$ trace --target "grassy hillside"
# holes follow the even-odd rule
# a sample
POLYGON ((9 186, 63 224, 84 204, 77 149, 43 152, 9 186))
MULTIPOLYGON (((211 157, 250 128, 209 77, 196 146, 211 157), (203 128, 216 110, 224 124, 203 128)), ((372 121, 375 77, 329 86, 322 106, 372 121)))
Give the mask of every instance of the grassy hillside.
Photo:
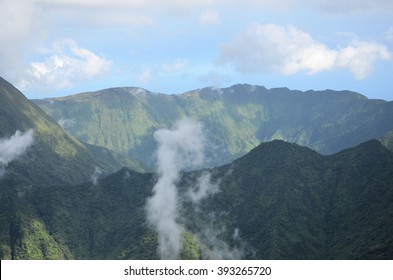
POLYGON ((149 165, 154 162, 152 151, 155 151, 155 143, 152 135, 158 129, 172 126, 177 119, 186 116, 203 123, 209 141, 209 153, 213 159, 209 166, 227 163, 251 150, 261 142, 279 139, 307 146, 323 154, 331 154, 383 135, 393 129, 393 103, 380 100, 370 100, 359 94, 347 91, 293 91, 286 88, 267 89, 261 86, 237 85, 224 89, 206 88, 189 92, 179 95, 169 95, 153 93, 139 88, 115 88, 65 97, 33 101, 56 120, 66 124, 66 129, 70 134, 87 143, 109 148, 117 152, 132 156, 149 165))
POLYGON ((31 183, 47 184, 48 183, 77 183, 88 179, 93 173, 95 166, 106 167, 101 163, 93 158, 84 145, 74 138, 66 134, 66 132, 43 111, 38 107, 32 103, 19 91, 5 80, 0 79, 0 103, 2 104, 0 108, 0 138, 9 137, 19 130, 23 132, 33 128, 34 132, 34 141, 33 145, 23 157, 16 161, 11 163, 9 167, 10 176, 18 177, 20 175, 31 183))

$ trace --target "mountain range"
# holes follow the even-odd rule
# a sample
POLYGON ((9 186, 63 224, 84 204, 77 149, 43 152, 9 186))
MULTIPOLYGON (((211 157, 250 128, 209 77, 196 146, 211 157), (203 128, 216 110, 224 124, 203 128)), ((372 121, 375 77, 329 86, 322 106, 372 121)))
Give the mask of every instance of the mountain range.
POLYGON ((371 100, 358 93, 347 91, 308 91, 304 92, 282 88, 267 89, 262 86, 241 84, 221 89, 210 87, 174 95, 154 93, 140 88, 114 88, 57 98, 52 98, 33 101, 57 121, 62 124, 66 131, 83 142, 104 147, 125 155, 135 158, 153 169, 155 160, 153 152, 157 147, 153 137, 155 131, 162 128, 170 128, 175 121, 186 116, 203 123, 208 141, 208 152, 211 162, 205 164, 211 167, 228 163, 245 154, 260 143, 277 139, 309 147, 323 154, 332 154, 374 138, 379 138, 393 129, 393 103, 381 100, 371 100))
POLYGON ((165 195, 175 190, 175 195, 169 196, 159 205, 165 213, 173 197, 173 220, 164 221, 164 227, 173 237, 180 230, 178 237, 179 251, 173 258, 197 259, 393 259, 393 163, 392 102, 372 100, 354 92, 297 92, 283 88, 268 90, 260 86, 238 85, 224 89, 207 88, 179 95, 156 94, 135 88, 118 88, 60 98, 30 101, 7 81, 0 79, 0 167, 4 170, 0 175, 0 259, 162 259, 162 229, 152 222, 150 207, 162 178, 171 180, 165 195), (193 145, 177 147, 171 142, 164 154, 166 158, 173 156, 172 167, 160 158, 159 142, 174 138, 182 145, 184 135, 178 134, 173 126, 177 118, 186 117, 200 122, 203 126, 206 164, 200 164, 199 169, 183 167, 176 153, 183 153, 187 158, 197 145, 195 137, 186 138, 193 145), (32 138, 26 150, 11 159, 4 160, 17 138, 30 132, 32 138), (154 159, 159 168, 153 173, 154 159), (135 161, 130 155, 139 157, 135 161))

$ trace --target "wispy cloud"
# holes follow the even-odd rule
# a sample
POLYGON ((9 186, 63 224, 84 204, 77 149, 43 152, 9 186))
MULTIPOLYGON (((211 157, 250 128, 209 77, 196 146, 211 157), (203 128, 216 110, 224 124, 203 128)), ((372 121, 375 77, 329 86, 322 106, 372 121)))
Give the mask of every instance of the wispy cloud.
POLYGON ((98 184, 98 180, 99 178, 102 174, 102 169, 99 167, 95 167, 94 171, 90 179, 93 184, 93 185, 97 186, 98 184))
POLYGON ((231 77, 228 75, 220 73, 216 71, 209 71, 208 73, 199 77, 200 82, 204 85, 210 85, 217 88, 221 87, 231 81, 231 77))
POLYGON ((68 129, 72 128, 75 124, 76 123, 75 119, 70 119, 64 118, 62 117, 59 121, 58 119, 58 123, 64 130, 68 131, 68 129))
POLYGON ((187 195, 191 201, 195 204, 197 204, 204 199, 219 192, 219 184, 216 182, 212 182, 211 178, 211 174, 208 172, 203 172, 203 174, 199 177, 196 185, 191 187, 188 191, 187 195))
POLYGON ((188 60, 186 59, 181 59, 179 58, 174 61, 175 62, 169 63, 165 63, 161 65, 161 68, 166 72, 177 72, 183 70, 188 63, 188 60))
MULTIPOLYGON (((196 212, 201 213, 200 203, 219 192, 219 181, 213 182, 211 174, 203 171, 195 183, 194 178, 188 183, 183 182, 188 186, 188 190, 180 196, 177 185, 182 180, 181 171, 189 169, 194 169, 201 166, 205 160, 204 154, 206 145, 206 141, 202 124, 186 118, 177 122, 173 129, 161 129, 155 132, 154 136, 158 144, 157 157, 157 165, 159 177, 153 189, 153 194, 147 201, 146 206, 147 220, 157 230, 159 244, 158 253, 162 259, 179 259, 182 248, 182 236, 185 231, 184 217, 180 216, 185 211, 180 207, 190 202, 196 212)), ((238 246, 229 246, 224 237, 227 233, 226 228, 221 226, 220 219, 214 212, 203 216, 204 222, 202 227, 194 232, 190 232, 197 241, 205 246, 201 250, 202 257, 214 259, 240 259, 243 255, 243 249, 238 246)), ((239 230, 237 229, 232 239, 240 245, 239 230)))
POLYGON ((221 47, 221 52, 219 61, 224 64, 232 64, 238 71, 246 73, 257 72, 276 72, 285 75, 290 75, 304 71, 310 74, 314 74, 335 69, 347 69, 358 79, 363 79, 372 72, 374 63, 378 60, 390 60, 391 54, 386 46, 377 43, 360 41, 354 41, 345 47, 338 47, 333 49, 322 43, 317 41, 309 34, 297 27, 290 25, 284 26, 273 24, 255 24, 231 43, 226 44, 221 47))
POLYGON ((26 152, 27 149, 32 145, 34 141, 33 136, 33 128, 23 133, 18 130, 9 138, 4 138, 0 139, 0 177, 4 176, 5 170, 9 163, 15 160, 26 152))
MULTIPOLYGON (((210 221, 205 224, 201 231, 197 232, 195 235, 198 241, 206 245, 202 250, 201 254, 204 259, 223 260, 231 260, 229 259, 238 260, 243 259, 246 251, 244 246, 238 246, 232 247, 226 242, 224 240, 223 236, 227 235, 227 230, 225 227, 217 228, 216 224, 220 224, 220 221, 214 220, 219 218, 213 216, 210 221)), ((240 236, 240 232, 238 228, 236 228, 232 236, 233 241, 238 245, 242 243, 240 236)))
POLYGON ((144 71, 137 76, 139 77, 137 77, 140 82, 144 83, 148 83, 151 79, 152 74, 150 69, 148 68, 144 70, 142 70, 144 71))
POLYGON ((220 20, 219 15, 219 13, 215 11, 207 10, 209 11, 205 11, 200 15, 199 20, 199 24, 202 26, 213 26, 219 24, 220 20))
POLYGON ((100 56, 85 48, 79 47, 76 42, 71 39, 66 39, 55 42, 49 52, 49 56, 42 62, 32 62, 29 67, 20 83, 21 88, 26 88, 33 87, 45 90, 52 89, 60 89, 72 87, 74 83, 95 78, 103 74, 108 72, 111 67, 112 62, 103 57, 100 56))
POLYGON ((159 237, 159 254, 162 259, 175 259, 179 258, 181 247, 181 237, 184 230, 183 225, 178 222, 178 212, 179 202, 178 191, 176 185, 180 178, 180 171, 190 168, 195 168, 199 166, 203 163, 204 155, 204 141, 203 128, 200 123, 196 123, 188 119, 181 119, 172 130, 162 129, 155 132, 154 136, 158 144, 157 159, 157 165, 159 176, 158 180, 153 189, 153 196, 148 199, 146 207, 148 221, 157 230, 159 237))

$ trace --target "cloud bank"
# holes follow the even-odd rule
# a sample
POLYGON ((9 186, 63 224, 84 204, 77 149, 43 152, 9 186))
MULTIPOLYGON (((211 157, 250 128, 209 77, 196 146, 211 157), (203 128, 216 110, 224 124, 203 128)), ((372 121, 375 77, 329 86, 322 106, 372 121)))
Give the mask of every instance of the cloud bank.
POLYGON ((347 69, 357 79, 363 79, 372 73, 374 64, 379 60, 391 60, 391 54, 386 46, 373 42, 357 41, 355 40, 347 46, 343 47, 331 48, 324 44, 315 40, 312 36, 299 28, 292 25, 283 26, 274 24, 255 24, 231 43, 222 45, 219 62, 223 64, 230 64, 234 66, 236 70, 244 73, 261 72, 273 72, 285 75, 291 75, 301 72, 305 72, 311 75, 324 71, 328 71, 336 69, 347 69))
POLYGON ((0 177, 4 176, 5 170, 9 163, 15 160, 26 152, 27 149, 32 145, 34 141, 33 136, 33 128, 23 133, 18 130, 9 138, 4 138, 0 139, 0 177))

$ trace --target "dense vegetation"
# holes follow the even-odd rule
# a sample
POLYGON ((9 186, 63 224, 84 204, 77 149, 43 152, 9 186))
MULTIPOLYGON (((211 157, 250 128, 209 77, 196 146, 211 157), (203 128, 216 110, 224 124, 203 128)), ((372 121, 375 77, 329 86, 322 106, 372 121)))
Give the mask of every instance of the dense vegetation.
MULTIPOLYGON (((184 243, 182 258, 210 258, 209 254, 219 242, 227 245, 227 249, 240 251, 237 257, 257 259, 393 259, 393 203, 393 154, 377 141, 371 141, 331 156, 324 156, 306 148, 276 140, 259 146, 242 158, 229 165, 209 170, 213 181, 220 185, 220 191, 204 200, 196 208, 184 199, 180 212, 187 231, 184 243), (207 228, 214 233, 214 243, 201 233, 207 228), (238 230, 238 237, 233 236, 238 230)), ((99 181, 97 185, 86 183, 75 186, 58 185, 50 186, 35 186, 20 193, 7 194, 13 199, 8 199, 1 204, 8 211, 12 234, 11 244, 3 241, 3 258, 137 259, 157 259, 157 235, 147 224, 145 216, 145 202, 156 179, 153 174, 141 174, 125 168, 99 181)), ((183 195, 197 180, 201 172, 184 173, 179 187, 183 195)))
POLYGON ((206 88, 178 95, 157 94, 138 88, 115 88, 65 97, 33 101, 56 120, 64 123, 65 128, 70 134, 87 143, 105 147, 120 153, 130 155, 151 166, 153 161, 152 151, 155 151, 155 142, 152 136, 157 129, 172 126, 175 121, 184 116, 200 121, 204 124, 209 144, 209 153, 213 159, 208 166, 221 165, 229 162, 248 152, 262 142, 279 139, 309 147, 323 154, 332 154, 374 138, 378 138, 393 129, 393 103, 380 100, 370 100, 360 94, 348 91, 311 91, 303 92, 290 90, 286 88, 267 89, 261 86, 237 85, 224 89, 206 88))
MULTIPOLYGON (((322 122, 326 124, 339 118, 343 121, 319 130, 335 144, 347 138, 349 145, 375 134, 385 134, 380 141, 371 140, 331 155, 324 155, 304 146, 277 140, 260 144, 242 157, 224 166, 182 173, 177 185, 179 193, 178 222, 184 225, 180 258, 187 259, 230 258, 260 259, 393 259, 393 160, 391 123, 385 123, 392 116, 391 103, 366 99, 354 93, 294 93, 287 90, 268 90, 246 86, 238 86, 217 94, 208 89, 179 96, 159 96, 172 104, 174 99, 183 102, 181 115, 198 116, 187 110, 186 99, 210 102, 211 108, 222 106, 221 114, 213 115, 214 109, 203 109, 204 113, 211 112, 213 116, 204 120, 207 131, 213 136, 212 126, 217 133, 216 139, 232 136, 242 145, 252 138, 240 138, 250 127, 246 117, 241 119, 238 114, 249 116, 252 111, 252 102, 267 98, 271 99, 271 108, 275 108, 275 96, 286 96, 295 105, 299 96, 307 96, 309 100, 326 97, 324 105, 338 107, 334 114, 327 109, 319 115, 311 100, 309 107, 318 121, 309 127, 304 116, 302 130, 322 122), (188 199, 189 191, 197 186, 201 178, 209 178, 209 185, 219 189, 197 203, 188 199), (216 123, 219 116, 238 116, 234 126, 242 124, 238 137, 216 123), (338 109, 349 105, 351 112, 362 112, 363 120, 355 120, 355 115, 340 115, 338 109), (337 134, 325 135, 331 129, 337 134), (245 107, 235 107, 242 103, 245 107)), ((0 179, 0 259, 157 259, 158 233, 147 223, 145 206, 157 178, 157 174, 136 172, 144 169, 141 164, 108 149, 82 143, 69 135, 54 121, 6 81, 0 79, 0 137, 8 137, 18 130, 34 129, 34 144, 26 153, 6 166, 6 171, 0 179), (107 173, 124 164, 132 165, 132 169, 123 168, 110 175, 91 180, 97 166, 107 173)), ((160 119, 161 114, 178 115, 177 109, 157 106, 162 110, 156 117, 156 122, 164 126, 170 126, 170 119, 160 119)), ((134 98, 156 100, 154 95, 132 90, 134 98)), ((121 103, 127 107, 128 94, 122 88, 118 94, 125 96, 121 103)), ((78 95, 80 105, 93 94, 78 95)), ((267 124, 263 124, 264 129, 255 134, 260 136, 269 131, 267 124)), ((148 147, 153 146, 152 139, 145 135, 148 147)), ((261 115, 255 113, 254 123, 260 122, 261 115)), ((282 116, 285 124, 297 122, 282 116)), ((288 126, 288 136, 298 128, 288 126)), ((137 114, 129 118, 129 122, 137 122, 137 114)), ((153 126, 145 119, 146 128, 153 130, 153 126)), ((301 113, 291 115, 295 120, 301 113)), ((81 106, 81 114, 87 111, 81 106)), ((106 95, 98 92, 99 97, 106 95)))
POLYGON ((62 184, 66 185, 79 183, 89 180, 97 168, 104 174, 117 170, 124 166, 129 166, 142 171, 143 167, 136 161, 120 156, 107 149, 82 143, 69 135, 50 117, 38 107, 32 103, 19 91, 4 79, 0 78, 0 139, 8 139, 18 130, 23 132, 33 129, 33 137, 34 141, 32 145, 23 156, 11 162, 6 166, 4 174, 0 178, 0 258, 63 258, 67 255, 53 238, 47 230, 45 224, 37 215, 35 207, 23 201, 24 194, 30 190, 34 190, 43 185, 62 184))

